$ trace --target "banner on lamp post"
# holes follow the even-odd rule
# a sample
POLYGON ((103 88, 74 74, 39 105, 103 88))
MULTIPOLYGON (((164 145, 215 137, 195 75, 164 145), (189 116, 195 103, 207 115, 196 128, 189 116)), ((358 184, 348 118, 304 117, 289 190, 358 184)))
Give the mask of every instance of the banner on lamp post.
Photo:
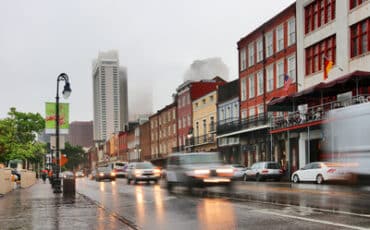
MULTIPOLYGON (((45 105, 45 133, 48 134, 54 134, 55 132, 56 126, 55 121, 56 123, 56 103, 54 102, 46 102, 45 105)), ((62 134, 68 134, 69 126, 69 104, 67 103, 59 103, 59 133, 62 134)))

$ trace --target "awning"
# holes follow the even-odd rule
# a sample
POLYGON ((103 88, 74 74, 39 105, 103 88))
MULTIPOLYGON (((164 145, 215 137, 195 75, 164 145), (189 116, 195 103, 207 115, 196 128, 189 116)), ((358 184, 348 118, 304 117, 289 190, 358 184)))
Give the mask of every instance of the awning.
POLYGON ((360 71, 354 71, 354 72, 344 75, 343 76, 328 82, 321 82, 304 90, 283 97, 272 99, 267 105, 268 111, 293 111, 296 106, 302 104, 307 103, 308 100, 321 98, 324 96, 334 96, 340 93, 343 93, 357 88, 357 90, 359 86, 370 86, 370 72, 360 71))

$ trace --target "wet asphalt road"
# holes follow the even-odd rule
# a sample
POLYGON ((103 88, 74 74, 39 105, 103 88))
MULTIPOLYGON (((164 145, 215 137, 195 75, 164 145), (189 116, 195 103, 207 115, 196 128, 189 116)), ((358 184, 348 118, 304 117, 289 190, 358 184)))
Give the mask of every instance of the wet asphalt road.
POLYGON ((77 180, 77 192, 90 199, 106 211, 134 229, 266 229, 370 229, 370 191, 368 187, 357 187, 326 185, 319 187, 317 185, 309 184, 290 185, 289 183, 273 183, 240 182, 236 184, 233 191, 229 191, 224 188, 215 187, 204 190, 195 189, 194 194, 188 194, 181 188, 176 189, 174 193, 169 194, 166 190, 159 185, 149 184, 127 185, 125 179, 118 179, 114 182, 97 182, 83 178, 77 180))

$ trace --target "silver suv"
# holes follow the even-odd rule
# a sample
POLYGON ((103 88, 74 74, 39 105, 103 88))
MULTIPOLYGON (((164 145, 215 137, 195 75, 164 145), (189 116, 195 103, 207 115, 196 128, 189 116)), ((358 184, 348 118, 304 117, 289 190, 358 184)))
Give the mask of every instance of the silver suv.
POLYGON ((283 172, 279 163, 271 161, 267 161, 265 162, 259 162, 255 163, 249 168, 245 171, 244 178, 245 181, 251 179, 253 179, 257 181, 261 181, 267 179, 273 179, 277 181, 279 181, 283 175, 283 172))
POLYGON ((231 185, 231 179, 233 175, 233 169, 230 165, 225 165, 220 161, 219 153, 215 152, 197 152, 193 153, 177 153, 169 155, 167 159, 166 181, 168 190, 171 191, 174 185, 179 185, 186 186, 190 189, 195 186, 224 185, 231 185))
POLYGON ((127 179, 127 183, 130 184, 133 180, 135 184, 139 181, 144 181, 148 182, 153 181, 157 184, 160 177, 160 170, 154 167, 152 163, 150 162, 133 162, 128 165, 127 170, 127 176, 126 174, 127 179))

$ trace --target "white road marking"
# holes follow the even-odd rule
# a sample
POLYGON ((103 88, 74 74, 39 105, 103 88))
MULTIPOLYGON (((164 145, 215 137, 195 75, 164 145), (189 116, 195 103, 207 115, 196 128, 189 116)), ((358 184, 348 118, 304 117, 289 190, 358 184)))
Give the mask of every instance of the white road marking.
POLYGON ((257 212, 261 212, 259 213, 274 215, 289 218, 301 220, 311 222, 323 224, 335 226, 347 228, 351 229, 364 230, 368 230, 369 228, 362 227, 350 225, 342 224, 329 221, 313 219, 302 217, 289 215, 285 214, 282 214, 266 210, 254 210, 257 212))

